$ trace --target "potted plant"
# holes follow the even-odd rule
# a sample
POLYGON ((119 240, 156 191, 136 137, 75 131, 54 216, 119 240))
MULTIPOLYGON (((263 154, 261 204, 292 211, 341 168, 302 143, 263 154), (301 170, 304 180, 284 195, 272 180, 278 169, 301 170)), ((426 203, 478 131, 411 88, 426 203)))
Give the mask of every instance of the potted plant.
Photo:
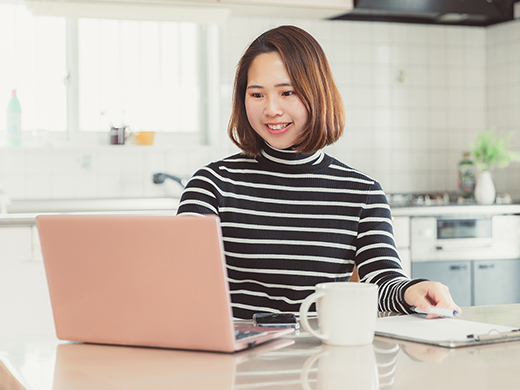
POLYGON ((494 129, 481 131, 477 136, 475 143, 472 145, 471 152, 476 165, 480 171, 475 188, 475 198, 478 204, 492 204, 495 200, 496 193, 490 170, 496 167, 501 168, 508 166, 511 161, 520 161, 520 155, 509 150, 509 136, 500 137, 494 129))

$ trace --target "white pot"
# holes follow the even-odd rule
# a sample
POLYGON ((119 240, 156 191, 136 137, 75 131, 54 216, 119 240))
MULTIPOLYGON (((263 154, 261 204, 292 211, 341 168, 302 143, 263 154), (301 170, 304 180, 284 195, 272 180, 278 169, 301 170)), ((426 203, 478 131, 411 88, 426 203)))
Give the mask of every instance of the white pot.
POLYGON ((478 204, 482 204, 489 205, 494 203, 496 195, 496 191, 490 171, 486 170, 481 172, 478 177, 475 188, 475 193, 474 191, 476 201, 478 204))

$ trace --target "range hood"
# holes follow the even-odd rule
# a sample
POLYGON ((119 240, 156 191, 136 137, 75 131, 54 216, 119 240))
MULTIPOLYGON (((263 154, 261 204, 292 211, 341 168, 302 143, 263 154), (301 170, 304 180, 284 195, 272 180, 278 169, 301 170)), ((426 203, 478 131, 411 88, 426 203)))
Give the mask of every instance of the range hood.
POLYGON ((331 20, 346 20, 391 22, 425 24, 433 24, 475 26, 484 27, 514 19, 514 3, 520 0, 354 0, 354 10, 335 17, 331 20))

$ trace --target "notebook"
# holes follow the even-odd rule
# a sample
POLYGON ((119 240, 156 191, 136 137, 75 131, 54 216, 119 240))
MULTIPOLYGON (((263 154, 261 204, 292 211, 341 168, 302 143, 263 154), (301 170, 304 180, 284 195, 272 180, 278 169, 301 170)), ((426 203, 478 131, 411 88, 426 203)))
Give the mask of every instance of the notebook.
POLYGON ((270 329, 248 326, 235 326, 233 322, 219 219, 215 216, 138 216, 104 215, 40 215, 36 217, 56 332, 58 339, 94 343, 229 352, 241 350, 290 333, 293 329, 270 329), (236 340, 236 332, 249 336, 236 340))

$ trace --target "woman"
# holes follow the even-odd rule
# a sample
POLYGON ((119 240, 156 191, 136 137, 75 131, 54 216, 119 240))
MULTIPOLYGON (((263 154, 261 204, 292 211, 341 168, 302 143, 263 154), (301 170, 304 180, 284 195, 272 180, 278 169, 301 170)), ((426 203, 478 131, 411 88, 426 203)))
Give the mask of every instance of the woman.
POLYGON ((233 108, 228 130, 230 137, 243 152, 201 168, 190 180, 182 196, 178 214, 217 214, 221 221, 234 317, 250 319, 255 312, 298 312, 302 300, 313 292, 317 283, 332 281, 348 281, 356 264, 362 282, 376 283, 379 287, 379 310, 409 313, 414 305, 426 311, 432 306, 449 307, 458 310, 446 287, 439 283, 420 280, 411 280, 403 274, 393 237, 390 208, 379 184, 373 179, 325 154, 322 149, 336 141, 342 135, 344 124, 344 109, 324 52, 316 40, 305 31, 293 26, 282 26, 266 32, 253 41, 239 62, 235 80, 233 108))

